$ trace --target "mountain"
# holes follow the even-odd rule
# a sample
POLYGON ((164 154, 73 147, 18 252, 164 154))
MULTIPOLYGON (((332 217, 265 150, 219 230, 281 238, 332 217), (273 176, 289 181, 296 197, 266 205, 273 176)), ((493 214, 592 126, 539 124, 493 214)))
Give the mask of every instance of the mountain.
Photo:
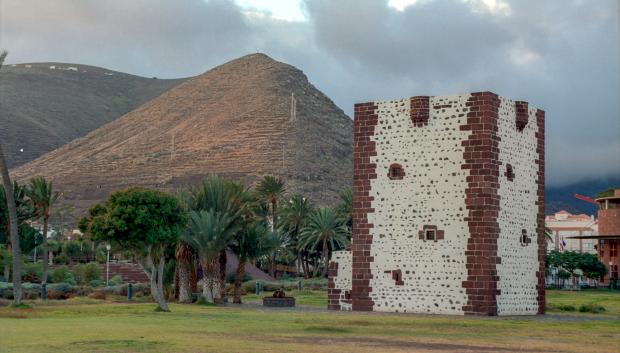
POLYGON ((0 139, 7 154, 7 161, 10 167, 19 166, 59 147, 121 116, 184 81, 183 79, 165 80, 141 77, 90 66, 62 63, 34 63, 28 64, 5 65, 0 70, 0 139))
POLYGON ((54 181, 57 188, 64 191, 64 197, 82 211, 96 201, 102 200, 113 190, 136 185, 172 190, 200 183, 211 173, 244 181, 248 186, 266 174, 281 176, 286 180, 289 192, 298 192, 308 196, 319 205, 334 202, 338 197, 338 192, 352 184, 352 120, 326 96, 309 83, 307 77, 297 68, 274 60, 264 54, 253 54, 231 61, 183 83, 125 115, 31 162, 17 168, 13 172, 17 180, 24 180, 35 175, 43 175, 54 181))
POLYGON ((547 187, 545 191, 546 205, 546 214, 552 214, 561 210, 565 210, 571 213, 576 214, 584 213, 590 215, 596 215, 596 206, 592 204, 574 198, 574 194, 579 194, 593 198, 597 193, 608 189, 612 187, 620 187, 620 177, 601 180, 584 181, 560 187, 547 187))

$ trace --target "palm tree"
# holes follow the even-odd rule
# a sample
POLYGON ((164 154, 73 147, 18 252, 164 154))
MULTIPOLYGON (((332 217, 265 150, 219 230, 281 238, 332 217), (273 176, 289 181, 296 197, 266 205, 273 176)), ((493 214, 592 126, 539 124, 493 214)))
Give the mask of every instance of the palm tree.
POLYGON ((272 277, 275 277, 276 267, 278 258, 283 259, 291 258, 293 254, 291 250, 292 246, 291 240, 288 234, 277 230, 268 232, 264 242, 264 251, 263 258, 266 258, 268 263, 270 264, 270 269, 273 273, 272 277))
POLYGON ((545 234, 545 238, 547 243, 553 243, 554 241, 553 236, 553 232, 550 228, 546 227, 545 228, 544 232, 545 234))
POLYGON ((188 244, 182 241, 180 241, 177 245, 175 253, 177 268, 179 288, 178 295, 178 301, 181 303, 191 303, 192 298, 191 296, 192 292, 191 285, 192 260, 194 257, 194 252, 192 247, 188 244))
POLYGON ((199 257, 203 270, 203 295, 207 301, 212 303, 219 299, 221 294, 219 256, 221 251, 227 247, 238 230, 235 220, 225 213, 217 212, 212 210, 206 211, 190 211, 190 219, 189 226, 186 233, 182 237, 184 242, 188 244, 195 250, 199 257))
POLYGON ((279 178, 273 176, 267 175, 260 181, 256 187, 256 192, 259 198, 260 199, 270 204, 272 213, 272 230, 277 229, 277 208, 278 202, 285 192, 285 184, 283 180, 279 178))
POLYGON ((255 260, 264 254, 265 248, 265 239, 268 231, 260 224, 253 224, 237 234, 233 248, 233 250, 238 257, 238 264, 235 275, 234 286, 234 294, 233 303, 241 304, 241 286, 245 270, 246 263, 255 260))
MULTIPOLYGON (((8 210, 10 225, 10 236, 12 244, 12 255, 13 283, 14 305, 17 306, 21 305, 22 292, 21 283, 21 253, 19 241, 17 211, 13 195, 13 186, 10 179, 8 168, 1 142, 0 144, 0 174, 2 177, 2 181, 6 195, 6 202, 8 210)), ((4 50, 0 55, 0 69, 8 53, 4 50)))
MULTIPOLYGON (((216 281, 217 285, 210 285, 212 289, 218 289, 218 294, 214 296, 212 292, 207 294, 218 299, 225 297, 226 250, 232 240, 232 236, 243 228, 246 216, 249 212, 247 205, 247 191, 241 183, 226 180, 217 176, 211 176, 197 189, 192 190, 189 195, 183 198, 187 208, 195 213, 207 212, 212 215, 208 219, 203 217, 203 223, 207 221, 214 222, 225 218, 228 223, 226 230, 219 230, 218 234, 204 235, 218 238, 218 242, 211 242, 211 246, 218 245, 219 252, 214 258, 209 257, 209 263, 205 262, 204 249, 202 257, 195 242, 186 241, 198 252, 203 268, 204 277, 210 281, 216 281), (230 229, 234 230, 231 235, 227 233, 230 229), (226 236, 220 235, 226 232, 226 236)), ((213 224, 203 224, 203 234, 205 227, 213 227, 213 224)), ((194 231, 198 224, 194 222, 194 231)), ((195 236, 201 232, 193 232, 195 236)))
POLYGON ((343 221, 350 230, 352 226, 352 214, 353 194, 351 188, 347 188, 339 193, 340 198, 340 202, 337 207, 337 211, 338 215, 343 221))
POLYGON ((302 231, 300 238, 300 245, 310 250, 317 249, 319 245, 322 245, 323 266, 323 276, 327 275, 329 255, 329 246, 334 250, 348 244, 347 233, 346 227, 338 217, 334 209, 328 207, 324 207, 316 210, 310 217, 309 221, 302 231))
MULTIPOLYGON (((285 192, 285 184, 283 180, 274 176, 266 175, 257 185, 255 191, 257 195, 258 199, 271 205, 271 230, 276 231, 278 226, 277 217, 277 210, 278 202, 285 192)), ((275 255, 273 253, 270 271, 270 276, 275 277, 275 255)))
POLYGON ((45 178, 39 176, 31 179, 27 189, 27 194, 31 201, 37 216, 43 220, 43 241, 42 245, 43 257, 43 264, 42 285, 46 285, 47 281, 49 256, 48 252, 47 235, 50 213, 52 206, 58 199, 62 195, 58 192, 53 191, 53 187, 52 182, 45 181, 45 178))
POLYGON ((300 267, 303 267, 303 272, 307 279, 308 276, 308 267, 306 263, 305 267, 302 258, 302 253, 303 249, 299 246, 299 237, 303 227, 307 221, 309 216, 313 212, 313 207, 308 199, 299 194, 294 194, 289 201, 283 204, 280 210, 280 226, 281 230, 289 234, 290 237, 295 244, 297 257, 298 272, 302 272, 300 267))

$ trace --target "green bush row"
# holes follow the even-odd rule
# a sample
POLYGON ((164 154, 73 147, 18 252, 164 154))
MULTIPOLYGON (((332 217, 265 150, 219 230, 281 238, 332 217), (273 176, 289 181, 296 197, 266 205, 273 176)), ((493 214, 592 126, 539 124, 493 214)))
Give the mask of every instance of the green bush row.
MULTIPOLYGON (((301 282, 302 289, 313 290, 323 290, 327 289, 327 278, 315 278, 307 279, 299 278, 295 279, 276 281, 260 281, 262 286, 263 291, 274 291, 282 288, 286 291, 297 289, 299 281, 301 282)), ((242 286, 245 291, 249 293, 254 292, 256 287, 256 280, 252 280, 250 281, 244 282, 242 286)))
POLYGON ((573 305, 567 304, 562 304, 555 307, 550 308, 552 309, 556 309, 560 311, 572 312, 577 311, 581 312, 600 313, 605 312, 606 310, 603 306, 596 304, 583 304, 577 308, 573 305))
MULTIPOLYGON (((72 285, 68 283, 55 283, 47 285, 47 291, 48 299, 67 299, 76 296, 87 296, 94 292, 101 292, 107 295, 112 295, 127 296, 128 284, 121 284, 100 288, 94 288, 90 286, 82 286, 72 285)), ((40 294, 41 288, 40 284, 34 283, 22 283, 23 299, 36 299, 40 298, 40 294)), ((0 299, 4 299, 13 300, 13 288, 12 283, 0 282, 0 299)), ((132 285, 133 289, 133 295, 138 297, 150 295, 150 288, 148 284, 137 283, 132 285)))
MULTIPOLYGON (((73 285, 91 285, 97 281, 101 281, 101 270, 97 264, 93 263, 87 264, 79 264, 71 267, 65 266, 60 266, 50 270, 48 274, 48 283, 67 283, 73 285)), ((31 282, 40 282, 42 277, 42 262, 37 262, 35 263, 24 263, 22 270, 22 276, 24 281, 31 282)))

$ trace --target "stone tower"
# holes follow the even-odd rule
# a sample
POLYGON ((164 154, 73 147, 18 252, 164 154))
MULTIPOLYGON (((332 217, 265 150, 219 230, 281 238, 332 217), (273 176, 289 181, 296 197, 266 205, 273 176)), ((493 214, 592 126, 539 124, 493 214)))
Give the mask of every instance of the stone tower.
POLYGON ((505 99, 489 92, 477 93, 437 97, 421 96, 398 100, 364 103, 355 105, 354 140, 353 236, 350 250, 335 252, 329 265, 329 309, 346 310, 489 315, 525 315, 545 312, 544 263, 546 241, 544 235, 544 112, 523 102, 505 99))

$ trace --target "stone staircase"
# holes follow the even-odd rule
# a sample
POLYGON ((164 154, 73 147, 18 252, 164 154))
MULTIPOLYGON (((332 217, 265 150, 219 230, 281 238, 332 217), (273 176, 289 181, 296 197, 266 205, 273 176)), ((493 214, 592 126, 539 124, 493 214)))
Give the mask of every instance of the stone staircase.
MULTIPOLYGON (((122 279, 123 283, 140 283, 149 282, 149 279, 139 265, 135 264, 127 263, 117 263, 111 262, 109 265, 109 277, 110 279, 116 275, 120 275, 122 279)), ((105 282, 106 274, 106 264, 100 265, 101 269, 101 277, 105 282)))

